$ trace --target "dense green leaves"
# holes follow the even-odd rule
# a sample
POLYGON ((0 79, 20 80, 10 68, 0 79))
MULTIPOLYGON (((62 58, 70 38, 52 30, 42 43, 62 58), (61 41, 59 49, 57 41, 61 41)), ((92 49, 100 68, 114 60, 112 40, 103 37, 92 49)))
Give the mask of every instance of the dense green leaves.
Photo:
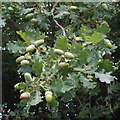
POLYGON ((32 70, 35 71, 36 76, 37 75, 41 75, 43 64, 44 63, 40 62, 37 58, 36 62, 35 60, 34 63, 32 67, 32 70))
MULTIPOLYGON (((30 98, 26 100, 21 100, 21 106, 19 106, 20 111, 22 108, 24 113, 25 112, 27 113, 23 116, 29 117, 28 113, 32 113, 31 110, 36 116, 36 112, 41 119, 48 118, 73 119, 74 117, 81 118, 88 118, 90 119, 95 118, 104 117, 104 115, 110 115, 112 107, 110 106, 112 102, 108 99, 114 92, 119 91, 118 87, 115 82, 116 78, 113 72, 118 69, 118 64, 114 64, 114 61, 111 56, 117 47, 112 41, 112 35, 110 32, 111 29, 109 23, 107 22, 110 18, 115 17, 115 7, 118 6, 112 3, 106 5, 111 9, 105 10, 102 7, 102 3, 88 3, 80 2, 76 3, 72 2, 59 3, 31 3, 27 3, 4 3, 3 8, 4 31, 4 35, 9 36, 8 34, 10 31, 10 37, 8 40, 12 39, 6 44, 6 48, 11 53, 15 54, 15 57, 23 56, 22 60, 17 60, 18 69, 17 71, 20 75, 19 82, 23 79, 24 83, 24 87, 20 87, 20 93, 29 92, 30 94, 30 98), (21 77, 26 73, 30 73, 33 79, 28 81, 21 77), (106 46, 103 39, 110 39, 112 47, 106 46), (46 91, 51 91, 52 96, 45 96, 46 91), (10 20, 11 18, 13 27, 10 24, 9 18, 10 20), (21 63, 27 60, 27 64, 23 64, 21 63), (29 54, 30 58, 25 56, 29 54), (107 54, 109 57, 105 58, 107 54), (106 110, 109 112, 105 114, 106 110), (115 85, 117 87, 115 90, 115 85), (100 115, 101 111, 103 113, 100 115), (107 93, 108 90, 109 96, 107 93)), ((17 115, 11 112, 11 116, 17 115)), ((116 110, 118 105, 115 103, 116 110)))
POLYGON ((67 38, 65 36, 61 36, 61 37, 57 39, 55 44, 55 48, 60 49, 64 50, 62 51, 67 51, 69 45, 68 42, 67 38))

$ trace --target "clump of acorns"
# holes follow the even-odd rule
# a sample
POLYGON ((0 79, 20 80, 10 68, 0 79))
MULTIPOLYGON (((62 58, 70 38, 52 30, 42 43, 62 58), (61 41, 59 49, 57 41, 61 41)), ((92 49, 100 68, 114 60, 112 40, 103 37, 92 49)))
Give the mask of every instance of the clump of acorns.
MULTIPOLYGON (((70 52, 64 52, 63 50, 59 49, 54 49, 54 53, 56 53, 58 55, 64 55, 65 58, 69 59, 73 59, 75 56, 70 52)), ((60 62, 59 65, 61 68, 69 66, 69 63, 65 62, 60 62)))
MULTIPOLYGON (((27 53, 23 56, 18 57, 16 60, 16 62, 21 64, 21 66, 28 65, 29 64, 29 60, 31 60, 31 56, 30 53, 34 51, 36 48, 37 47, 38 47, 44 43, 44 40, 38 40, 33 44, 29 45, 26 49, 26 51, 27 53)), ((52 100, 52 92, 50 91, 46 91, 45 94, 45 98, 47 102, 51 102, 52 100)), ((30 92, 24 92, 20 95, 20 99, 26 99, 30 98, 30 92)), ((33 81, 33 79, 30 73, 25 73, 24 76, 25 80, 31 82, 29 81, 33 81)), ((21 82, 22 83, 18 83, 14 85, 15 90, 16 89, 20 89, 22 87, 20 86, 24 84, 21 82)))
POLYGON ((29 45, 26 49, 26 51, 27 53, 23 56, 18 57, 16 60, 16 62, 21 64, 21 66, 28 65, 29 64, 29 60, 31 60, 31 56, 30 53, 34 51, 36 48, 37 47, 38 47, 44 43, 44 40, 38 40, 33 44, 29 45))
POLYGON ((35 18, 32 17, 36 14, 32 13, 30 13, 26 15, 25 18, 27 19, 31 19, 32 24, 33 23, 37 23, 39 21, 35 18))
MULTIPOLYGON (((52 92, 50 91, 46 91, 45 94, 45 98, 48 103, 50 103, 52 101, 53 97, 52 92)), ((20 98, 21 99, 26 99, 30 98, 30 92, 26 91, 28 92, 25 92, 21 93, 20 98)), ((30 73, 25 73, 24 76, 25 80, 31 82, 29 81, 33 81, 33 79, 30 73)), ((16 89, 20 89, 22 87, 20 86, 24 84, 21 82, 22 83, 18 83, 14 85, 15 90, 16 89)))

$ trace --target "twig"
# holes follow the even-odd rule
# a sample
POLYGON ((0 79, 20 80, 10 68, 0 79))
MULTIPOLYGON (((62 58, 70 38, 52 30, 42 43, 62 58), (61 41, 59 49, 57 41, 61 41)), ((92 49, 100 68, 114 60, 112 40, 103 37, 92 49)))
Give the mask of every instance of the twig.
POLYGON ((77 95, 75 95, 80 105, 80 107, 84 107, 83 106, 80 100, 77 95))
POLYGON ((93 43, 89 43, 82 46, 86 47, 90 45, 95 45, 93 43))
POLYGON ((44 54, 46 54, 46 52, 37 48, 35 49, 44 54))
POLYGON ((112 108, 111 104, 109 104, 109 107, 112 115, 114 116, 115 120, 117 120, 117 119, 112 108))
POLYGON ((54 12, 56 5, 57 7, 58 2, 56 2, 53 6, 52 10, 51 8, 51 13, 53 17, 53 20, 59 28, 61 28, 63 35, 64 36, 66 36, 66 33, 64 27, 60 25, 56 19, 54 19, 54 12))
POLYGON ((51 78, 48 79, 44 81, 40 83, 42 84, 36 85, 33 87, 40 87, 44 84, 52 80, 51 78))

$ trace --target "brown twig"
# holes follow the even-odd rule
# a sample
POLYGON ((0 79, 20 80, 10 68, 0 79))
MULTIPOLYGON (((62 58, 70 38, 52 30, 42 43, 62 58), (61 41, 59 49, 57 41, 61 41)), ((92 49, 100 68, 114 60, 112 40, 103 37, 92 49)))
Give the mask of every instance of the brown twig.
POLYGON ((86 47, 90 45, 95 45, 93 43, 89 43, 82 46, 85 47, 86 47))
POLYGON ((46 80, 41 82, 39 85, 35 85, 34 87, 39 87, 48 82, 52 80, 52 78, 50 78, 46 80))
POLYGON ((35 49, 44 54, 46 54, 46 52, 37 48, 35 49))
POLYGON ((64 36, 66 36, 66 33, 64 27, 60 25, 56 19, 54 19, 54 12, 56 5, 57 7, 58 2, 56 2, 53 6, 52 10, 51 8, 51 13, 53 17, 53 20, 59 28, 61 28, 63 35, 64 36))

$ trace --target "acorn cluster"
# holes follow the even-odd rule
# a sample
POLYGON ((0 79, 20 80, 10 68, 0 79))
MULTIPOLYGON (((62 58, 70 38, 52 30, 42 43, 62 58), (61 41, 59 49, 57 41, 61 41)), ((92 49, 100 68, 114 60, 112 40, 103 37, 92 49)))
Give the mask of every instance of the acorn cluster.
POLYGON ((34 17, 35 14, 34 13, 30 13, 26 15, 25 18, 27 19, 31 19, 32 24, 33 23, 37 23, 39 21, 35 18, 34 17))
MULTIPOLYGON (((58 55, 62 55, 67 59, 73 59, 75 56, 70 52, 64 52, 63 50, 59 49, 54 49, 54 53, 58 55)), ((65 62, 60 62, 59 65, 62 69, 63 68, 69 66, 69 63, 65 62)))

